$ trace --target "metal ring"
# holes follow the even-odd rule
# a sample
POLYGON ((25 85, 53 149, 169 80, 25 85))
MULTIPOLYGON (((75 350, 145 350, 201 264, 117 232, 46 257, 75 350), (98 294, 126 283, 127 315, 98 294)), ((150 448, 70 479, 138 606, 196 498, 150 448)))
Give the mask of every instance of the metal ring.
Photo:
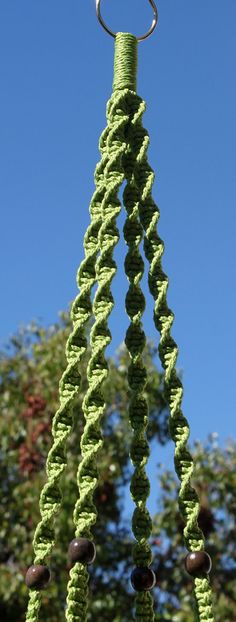
MULTIPOLYGON (((154 0, 148 0, 153 10, 154 15, 152 23, 150 28, 143 36, 137 37, 137 40, 140 41, 145 39, 149 37, 153 32, 157 24, 158 20, 158 11, 155 3, 154 0)), ((114 33, 106 24, 103 19, 101 15, 101 11, 100 7, 101 3, 101 0, 96 0, 96 11, 97 17, 100 23, 105 30, 108 34, 115 38, 117 33, 114 33)))

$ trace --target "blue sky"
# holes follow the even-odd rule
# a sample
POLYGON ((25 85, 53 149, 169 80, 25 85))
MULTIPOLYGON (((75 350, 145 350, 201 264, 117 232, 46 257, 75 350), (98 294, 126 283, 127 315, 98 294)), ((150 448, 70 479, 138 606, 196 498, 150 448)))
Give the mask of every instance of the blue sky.
MULTIPOLYGON (((174 336, 180 348, 178 366, 182 370, 185 389, 184 410, 191 424, 192 438, 205 438, 211 431, 218 431, 222 440, 236 434, 235 403, 236 340, 234 324, 236 302, 235 273, 236 126, 235 39, 236 0, 227 0, 224 6, 219 0, 180 1, 159 0, 159 26, 152 37, 139 45, 139 65, 138 92, 148 102, 144 123, 151 135, 149 159, 156 172, 154 194, 161 211, 159 232, 165 243, 164 268, 170 279, 168 301, 175 314, 174 336)), ((0 341, 3 345, 19 325, 38 318, 47 325, 57 320, 59 310, 66 309, 76 293, 76 270, 83 256, 83 235, 88 223, 88 207, 93 188, 93 171, 98 158, 98 138, 105 124, 105 105, 111 92, 113 63, 113 41, 97 23, 94 0, 40 0, 13 0, 0 3, 0 73, 1 85, 0 118, 1 292, 2 296, 0 341)), ((151 12, 148 0, 103 0, 103 14, 113 29, 141 33, 150 24, 151 12)), ((116 253, 119 269, 113 288, 117 303, 110 324, 114 334, 113 351, 122 340, 128 323, 123 307, 127 284, 122 274, 125 249, 123 242, 116 253)), ((147 335, 157 340, 152 321, 152 300, 147 296, 145 326, 147 335)))

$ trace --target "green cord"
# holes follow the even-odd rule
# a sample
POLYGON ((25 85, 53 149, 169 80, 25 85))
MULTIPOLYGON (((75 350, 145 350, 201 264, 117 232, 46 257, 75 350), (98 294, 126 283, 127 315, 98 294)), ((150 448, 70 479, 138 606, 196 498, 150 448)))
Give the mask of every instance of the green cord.
POLYGON ((128 33, 117 33, 115 41, 114 70, 113 91, 128 89, 132 91, 136 91, 137 62, 137 39, 132 35, 128 33))
MULTIPOLYGON (((159 354, 165 373, 165 391, 170 410, 170 432, 175 445, 175 468, 181 483, 179 494, 179 505, 185 524, 184 535, 186 546, 190 552, 204 549, 204 536, 198 525, 198 517, 200 506, 197 494, 190 484, 193 473, 193 460, 187 448, 187 443, 189 436, 189 425, 182 412, 181 406, 183 393, 183 386, 176 372, 176 364, 178 352, 178 348, 170 333, 173 322, 174 316, 167 303, 168 278, 163 271, 161 262, 164 249, 164 245, 156 230, 157 223, 160 215, 159 210, 155 204, 151 194, 154 180, 154 174, 147 160, 147 150, 149 143, 149 135, 142 125, 142 116, 145 109, 145 103, 140 97, 134 96, 130 109, 130 114, 133 118, 130 124, 129 141, 130 150, 133 155, 133 172, 136 186, 139 196, 139 209, 140 221, 145 232, 144 243, 145 255, 150 265, 148 282, 150 291, 154 299, 154 319, 155 325, 160 334, 159 354)), ((194 580, 196 603, 199 622, 214 622, 210 584, 208 578, 199 577, 194 580)))
MULTIPOLYGON (((204 537, 198 525, 199 500, 191 484, 193 461, 187 447, 189 427, 181 409, 183 388, 176 372, 177 347, 170 333, 174 317, 167 304, 168 281, 161 264, 164 246, 156 230, 160 213, 152 197, 154 174, 147 160, 148 134, 141 124, 145 103, 136 93, 137 39, 128 33, 117 33, 115 45, 115 63, 113 93, 107 105, 107 126, 100 139, 101 160, 95 171, 95 191, 90 204, 91 221, 84 238, 85 259, 81 263, 77 279, 80 292, 73 303, 71 314, 73 329, 66 346, 67 367, 61 379, 59 388, 60 406, 54 417, 52 429, 53 443, 46 462, 47 480, 40 497, 41 519, 36 529, 33 544, 36 564, 46 564, 50 557, 55 538, 54 519, 61 506, 60 478, 66 466, 66 443, 72 428, 72 406, 80 388, 79 364, 86 349, 85 327, 91 316, 95 319, 90 336, 91 354, 87 369, 88 389, 83 402, 85 425, 81 441, 81 458, 77 478, 79 497, 74 510, 75 535, 91 538, 97 515, 93 497, 98 481, 97 457, 102 446, 101 421, 105 411, 103 386, 108 374, 105 350, 111 340, 108 321, 114 303, 111 291, 111 284, 117 268, 112 254, 120 236, 115 222, 121 208, 118 193, 125 178, 127 183, 124 193, 124 203, 127 213, 124 234, 128 249, 125 265, 129 288, 126 298, 126 310, 131 322, 125 337, 131 361, 128 376, 131 395, 129 414, 133 437, 130 453, 134 468, 131 484, 131 493, 136 505, 132 524, 136 542, 133 552, 135 565, 148 567, 153 559, 148 541, 151 533, 152 523, 146 505, 150 485, 145 470, 149 454, 146 432, 148 420, 148 407, 145 395, 146 373, 142 357, 145 339, 142 323, 145 301, 140 285, 144 267, 139 248, 143 236, 145 256, 149 263, 149 288, 154 300, 154 323, 160 334, 159 354, 165 373, 165 390, 170 409, 170 432, 175 444, 175 468, 180 480, 179 505, 185 523, 184 538, 189 552, 204 549, 204 537), (90 292, 96 282, 98 286, 92 305, 90 292)), ((84 564, 76 563, 70 571, 66 613, 66 622, 86 622, 89 572, 84 564)), ((214 622, 209 578, 197 577, 194 582, 198 622, 214 622)), ((153 601, 150 592, 141 592, 136 595, 136 622, 154 622, 153 601)), ((41 603, 41 591, 31 590, 29 601, 26 622, 37 622, 41 603)))
MULTIPOLYGON (((91 528, 96 522, 97 513, 93 498, 98 481, 97 458, 103 443, 100 428, 100 423, 105 410, 105 404, 102 391, 104 382, 107 378, 108 371, 104 353, 111 340, 111 336, 107 322, 114 303, 111 291, 111 283, 116 271, 116 265, 113 258, 114 249, 119 239, 119 233, 115 223, 121 209, 118 193, 124 179, 124 172, 122 166, 122 162, 126 147, 125 135, 129 120, 127 113, 129 92, 127 87, 135 87, 136 65, 136 39, 131 35, 127 36, 125 46, 123 36, 118 35, 116 40, 113 94, 107 105, 107 121, 108 133, 106 145, 107 153, 107 165, 104 171, 107 189, 101 204, 101 210, 103 223, 100 230, 99 239, 100 254, 96 263, 96 277, 98 288, 94 299, 93 310, 95 322, 90 334, 91 356, 87 369, 88 389, 83 402, 83 410, 86 422, 81 440, 81 449, 82 459, 78 469, 78 480, 79 498, 75 506, 74 519, 76 530, 76 536, 92 538, 91 528), (125 69, 125 77, 122 69, 121 64, 125 69)), ((71 570, 68 591, 66 615, 68 622, 81 622, 86 619, 87 605, 87 588, 88 576, 86 568, 77 562, 71 570)))
MULTIPOLYGON (((80 386, 79 364, 86 349, 85 327, 92 314, 91 291, 96 279, 95 263, 99 248, 98 236, 102 221, 101 212, 101 205, 106 189, 106 182, 104 176, 104 171, 107 164, 107 151, 105 147, 107 139, 107 127, 103 133, 100 140, 101 161, 97 165, 95 172, 95 179, 96 189, 92 198, 90 206, 91 221, 84 238, 85 259, 81 263, 77 276, 77 281, 80 292, 73 303, 71 311, 71 317, 73 324, 73 330, 67 342, 66 351, 68 366, 61 379, 59 389, 60 406, 54 416, 52 428, 53 444, 48 456, 46 465, 47 481, 41 493, 40 500, 40 506, 41 520, 36 529, 33 542, 35 555, 34 564, 42 563, 47 564, 55 542, 54 527, 54 519, 60 508, 62 500, 59 482, 66 465, 66 442, 72 428, 72 407, 80 386)), ((37 622, 41 604, 41 592, 36 590, 30 591, 26 622, 37 622)))
MULTIPOLYGON (((111 340, 111 336, 108 326, 108 319, 113 307, 114 303, 111 291, 111 283, 116 271, 116 266, 113 256, 114 249, 119 239, 119 233, 115 223, 121 208, 118 193, 124 178, 121 164, 125 146, 125 129, 129 119, 124 110, 126 97, 123 93, 115 92, 108 104, 107 111, 108 126, 109 130, 107 145, 108 161, 105 171, 106 191, 101 206, 102 217, 103 223, 99 234, 100 252, 96 265, 96 272, 98 287, 94 300, 93 309, 95 320, 90 336, 91 350, 91 356, 87 372, 89 386, 83 402, 83 409, 86 422, 81 440, 81 450, 82 458, 78 471, 78 478, 79 498, 76 504, 74 514, 74 520, 76 528, 76 536, 92 538, 91 527, 95 524, 97 515, 93 497, 98 481, 98 472, 97 465, 98 453, 102 446, 102 438, 100 428, 101 419, 105 411, 105 404, 103 394, 103 386, 108 374, 108 369, 104 354, 111 340)), ((68 591, 66 618, 69 622, 82 622, 86 621, 87 601, 87 584, 85 580, 86 568, 77 562, 71 570, 68 591), (84 580, 84 591, 81 586, 81 576, 84 580)))
MULTIPOLYGON (((147 379, 147 372, 143 362, 142 353, 145 346, 146 340, 142 325, 142 316, 145 309, 145 298, 140 287, 140 283, 144 270, 144 263, 139 251, 139 247, 143 237, 143 230, 139 220, 138 202, 139 196, 133 181, 133 158, 131 150, 127 148, 124 160, 123 160, 127 183, 123 196, 124 204, 127 213, 127 217, 124 227, 124 236, 128 249, 125 261, 125 271, 130 284, 126 299, 126 310, 130 320, 130 325, 126 333, 125 341, 131 359, 131 363, 128 372, 128 379, 131 392, 129 411, 130 422, 133 432, 130 454, 134 469, 130 488, 132 497, 136 506, 133 516, 132 525, 136 543, 133 549, 133 557, 135 565, 148 568, 152 561, 152 555, 150 545, 148 541, 152 531, 152 521, 146 505, 150 490, 149 480, 146 474, 145 469, 150 452, 146 436, 146 430, 148 423, 148 404, 145 395, 145 387, 147 379)), ((153 598, 149 592, 143 592, 136 595, 135 619, 150 622, 154 621, 153 598)))

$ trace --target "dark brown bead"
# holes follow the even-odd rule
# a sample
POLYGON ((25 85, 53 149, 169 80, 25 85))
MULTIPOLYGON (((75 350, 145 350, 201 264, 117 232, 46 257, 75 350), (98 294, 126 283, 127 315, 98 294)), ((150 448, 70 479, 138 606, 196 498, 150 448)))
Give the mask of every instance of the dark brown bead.
POLYGON ((139 592, 151 590, 155 585, 156 583, 156 578, 155 574, 150 568, 144 567, 137 567, 132 571, 131 578, 131 583, 134 589, 135 590, 139 592))
POLYGON ((41 590, 42 589, 49 583, 50 579, 50 571, 47 566, 41 565, 32 565, 32 566, 28 568, 25 578, 25 582, 28 588, 41 590))
POLYGON ((210 556, 204 551, 198 551, 194 552, 191 552, 186 556, 185 561, 185 567, 188 573, 192 576, 196 576, 204 574, 209 574, 211 570, 212 564, 210 556))
POLYGON ((90 540, 86 538, 75 538, 70 542, 68 553, 70 561, 73 563, 79 562, 87 564, 92 564, 95 559, 96 555, 96 549, 94 543, 90 540))

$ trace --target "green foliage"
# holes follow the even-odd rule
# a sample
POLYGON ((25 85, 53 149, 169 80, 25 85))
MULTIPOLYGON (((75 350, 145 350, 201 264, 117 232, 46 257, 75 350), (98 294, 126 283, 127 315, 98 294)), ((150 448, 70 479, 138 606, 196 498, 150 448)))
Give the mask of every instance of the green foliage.
MULTIPOLYGON (((0 456, 1 483, 0 526, 0 618, 7 622, 24 622, 28 594, 24 582, 25 569, 32 563, 32 540, 35 527, 39 519, 38 501, 41 488, 45 479, 44 466, 50 443, 51 420, 58 405, 58 382, 65 365, 65 342, 70 329, 68 317, 65 313, 58 324, 46 329, 34 324, 16 335, 0 357, 0 394, 1 410, 0 433, 1 437, 0 456)), ((98 520, 95 533, 97 548, 97 561, 91 569, 89 621, 128 622, 132 617, 133 596, 130 584, 132 537, 123 513, 125 489, 130 480, 131 467, 128 455, 131 435, 127 414, 129 391, 127 380, 128 355, 123 345, 115 357, 109 361, 110 373, 105 389, 107 409, 103 422, 104 448, 99 457, 100 481, 96 493, 98 520)), ((236 443, 230 442, 225 449, 218 446, 216 436, 212 435, 205 446, 198 442, 193 447, 196 460, 195 483, 201 502, 200 524, 207 538, 207 549, 213 560, 212 584, 216 598, 216 621, 232 622, 236 617, 236 589, 235 585, 236 567, 235 537, 236 495, 236 443)), ((177 499, 178 484, 174 475, 159 465, 158 480, 158 504, 154 522, 152 544, 157 584, 154 594, 156 601, 156 621, 189 622, 193 619, 192 581, 184 571, 182 560, 186 553, 183 547, 182 533, 183 527, 178 510, 177 499)), ((86 386, 86 359, 82 365, 82 389, 74 408, 74 427, 68 446, 68 466, 62 480, 63 506, 56 525, 57 543, 51 563, 53 578, 49 587, 43 594, 43 608, 41 618, 53 622, 64 622, 65 595, 68 576, 67 547, 74 535, 72 516, 77 494, 76 481, 77 464, 80 459, 79 440, 83 425, 81 405, 86 386)), ((149 440, 153 443, 166 443, 168 439, 167 413, 163 392, 163 378, 155 367, 156 349, 149 343, 144 354, 148 372, 147 397, 150 409, 149 440)))

